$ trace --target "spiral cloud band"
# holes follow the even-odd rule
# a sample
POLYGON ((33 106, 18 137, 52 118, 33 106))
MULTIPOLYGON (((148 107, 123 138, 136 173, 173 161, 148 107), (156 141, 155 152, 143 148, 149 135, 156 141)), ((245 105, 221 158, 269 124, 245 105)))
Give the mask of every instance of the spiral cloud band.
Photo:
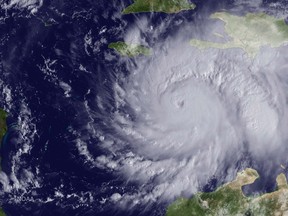
POLYGON ((154 48, 153 56, 132 60, 123 60, 130 74, 114 85, 114 92, 118 109, 110 123, 115 130, 117 135, 103 138, 102 147, 111 152, 110 156, 104 155, 97 157, 97 163, 120 173, 129 181, 138 182, 141 186, 137 194, 119 194, 112 196, 123 201, 132 200, 136 203, 140 200, 149 201, 159 199, 170 200, 180 195, 192 195, 214 175, 221 175, 222 171, 227 173, 222 181, 231 180, 238 170, 254 163, 254 166, 266 166, 266 169, 279 168, 281 163, 285 163, 287 133, 285 129, 288 123, 286 99, 288 90, 285 83, 288 65, 285 61, 285 47, 274 49, 267 47, 263 47, 255 58, 250 58, 242 49, 228 49, 222 50, 210 48, 204 50, 200 50, 179 39, 173 40, 154 48), (261 165, 256 162, 261 160, 261 165))

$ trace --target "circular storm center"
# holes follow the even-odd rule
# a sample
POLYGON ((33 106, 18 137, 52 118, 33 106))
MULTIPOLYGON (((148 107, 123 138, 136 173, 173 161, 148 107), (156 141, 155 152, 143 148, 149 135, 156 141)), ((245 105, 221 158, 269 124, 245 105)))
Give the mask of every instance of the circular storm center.
POLYGON ((150 156, 162 156, 177 157, 181 155, 191 156, 202 148, 217 148, 219 142, 219 136, 231 137, 229 124, 222 105, 217 96, 210 88, 203 83, 198 83, 192 79, 188 79, 184 81, 179 81, 168 84, 158 92, 149 96, 151 96, 149 101, 151 109, 147 109, 150 123, 138 122, 137 131, 143 136, 141 153, 145 153, 150 156))
POLYGON ((177 127, 178 129, 182 128, 191 127, 198 127, 202 129, 205 129, 207 123, 213 124, 209 126, 215 126, 219 120, 218 116, 221 111, 220 108, 221 106, 219 102, 216 98, 205 86, 197 84, 191 80, 175 84, 174 84, 166 89, 160 96, 159 103, 162 111, 161 122, 167 127, 177 127))

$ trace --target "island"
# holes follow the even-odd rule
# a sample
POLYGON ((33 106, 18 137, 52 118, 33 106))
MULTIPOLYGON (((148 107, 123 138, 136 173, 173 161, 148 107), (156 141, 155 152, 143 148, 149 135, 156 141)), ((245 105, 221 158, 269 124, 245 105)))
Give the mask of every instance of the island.
MULTIPOLYGON (((0 144, 3 142, 2 141, 2 140, 7 131, 7 126, 6 122, 7 114, 4 110, 0 109, 0 144)), ((1 170, 1 156, 0 158, 0 172, 1 170)), ((1 144, 0 146, 0 150, 1 148, 1 144)))
POLYGON ((277 186, 277 190, 273 192, 253 197, 248 197, 243 194, 242 190, 242 186, 252 184, 259 176, 256 170, 248 168, 243 171, 238 173, 236 179, 218 188, 216 191, 208 193, 202 192, 195 195, 190 199, 180 198, 170 205, 167 210, 166 216, 239 216, 277 216, 288 215, 288 187, 285 175, 282 173, 276 178, 277 186))
MULTIPOLYGON (((3 109, 0 109, 0 143, 2 143, 2 140, 5 135, 7 131, 7 126, 6 122, 7 114, 3 109)), ((6 216, 6 215, 3 209, 0 208, 0 216, 6 216)), ((1 156, 0 159, 0 172, 2 168, 1 167, 1 156)), ((1 146, 0 144, 0 148, 1 150, 1 146)))
POLYGON ((6 215, 3 209, 0 209, 0 216, 6 216, 6 215))
POLYGON ((123 14, 137 13, 144 12, 154 12, 173 13, 177 13, 183 10, 191 10, 195 9, 196 5, 192 3, 189 3, 188 0, 134 0, 134 3, 129 6, 123 10, 123 14))
POLYGON ((151 54, 151 50, 147 47, 142 45, 134 44, 130 44, 120 41, 116 42, 114 42, 109 44, 108 47, 109 48, 113 49, 119 53, 120 55, 125 56, 134 57, 142 54, 147 56, 151 54))
POLYGON ((247 53, 249 57, 254 58, 258 53, 261 47, 265 46, 269 46, 272 48, 276 48, 288 44, 288 25, 286 24, 284 19, 278 19, 272 16, 270 16, 264 13, 249 13, 244 16, 238 16, 230 14, 226 12, 218 12, 211 15, 211 19, 218 19, 224 22, 224 28, 225 33, 231 38, 229 41, 222 43, 213 42, 204 40, 192 39, 190 42, 191 45, 200 49, 215 48, 219 49, 238 48, 243 49, 247 53))

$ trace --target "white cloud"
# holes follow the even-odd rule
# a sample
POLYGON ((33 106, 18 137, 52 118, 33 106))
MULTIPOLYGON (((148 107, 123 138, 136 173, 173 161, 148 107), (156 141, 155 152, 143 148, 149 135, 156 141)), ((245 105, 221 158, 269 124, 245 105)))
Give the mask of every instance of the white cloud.
POLYGON ((250 59, 239 49, 233 49, 221 51, 214 49, 202 51, 189 46, 188 41, 181 40, 181 35, 174 40, 167 41, 154 47, 155 55, 148 59, 140 58, 136 60, 137 67, 132 66, 127 60, 127 66, 131 74, 121 87, 118 83, 114 90, 119 109, 110 123, 120 136, 106 136, 102 144, 103 148, 111 150, 111 156, 104 156, 98 157, 98 165, 106 166, 110 163, 114 164, 113 168, 122 174, 129 181, 137 182, 141 187, 138 193, 133 194, 125 193, 119 199, 123 205, 133 200, 134 204, 159 200, 171 200, 180 195, 190 195, 194 193, 214 175, 221 175, 228 164, 230 164, 229 175, 226 180, 231 180, 238 170, 236 166, 244 151, 249 151, 254 159, 262 159, 269 155, 278 156, 274 163, 279 164, 285 160, 285 154, 279 154, 279 150, 288 153, 284 143, 288 138, 285 132, 285 126, 288 122, 287 114, 287 109, 285 104, 287 88, 282 83, 278 76, 285 73, 288 64, 284 62, 284 57, 276 54, 279 50, 274 50, 270 48, 263 48, 260 55, 254 60, 250 59), (124 105, 133 111, 133 120, 124 112, 120 111, 124 105), (276 65, 286 65, 285 70, 276 65), (164 55, 162 46, 167 47, 164 55), (127 147, 132 150, 127 154, 127 147))
POLYGON ((16 8, 26 9, 33 13, 33 14, 37 12, 39 8, 43 5, 43 0, 11 0, 7 2, 9 3, 4 3, 2 6, 3 9, 7 9, 16 8))
POLYGON ((114 202, 116 202, 120 200, 121 199, 121 195, 118 193, 114 193, 113 195, 112 193, 111 200, 114 202))

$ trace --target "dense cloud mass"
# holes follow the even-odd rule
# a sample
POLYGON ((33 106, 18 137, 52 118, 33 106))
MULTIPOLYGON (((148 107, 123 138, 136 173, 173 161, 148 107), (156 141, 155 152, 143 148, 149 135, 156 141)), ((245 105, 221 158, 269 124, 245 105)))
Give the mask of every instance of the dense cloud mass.
MULTIPOLYGON (((190 195, 196 192, 213 176, 226 176, 224 181, 231 180, 237 171, 247 166, 266 166, 267 172, 273 172, 274 167, 280 168, 280 164, 285 162, 287 134, 285 130, 288 122, 286 105, 287 89, 287 64, 285 60, 287 54, 286 47, 275 49, 268 47, 263 47, 255 58, 250 58, 242 49, 228 49, 224 50, 212 49, 200 50, 189 45, 187 38, 180 33, 153 47, 153 55, 148 58, 141 57, 131 60, 124 58, 119 61, 125 64, 129 72, 129 79, 119 77, 119 82, 115 84, 114 90, 118 108, 110 124, 116 131, 116 135, 106 136, 102 143, 104 149, 108 149, 114 154, 97 157, 97 162, 103 166, 119 172, 130 181, 138 182, 142 186, 138 194, 125 194, 119 200, 124 202, 131 199, 135 202, 152 201, 156 199, 169 200, 181 195, 190 195)), ((208 32, 217 29, 223 29, 223 23, 216 22, 205 25, 197 26, 199 32, 208 32)), ((135 28, 128 33, 129 37, 134 34, 139 43, 139 29, 135 28)), ((198 34, 196 38, 202 36, 198 34)))
POLYGON ((0 2, 1 3, 1 7, 4 9, 18 8, 22 9, 21 8, 29 10, 32 13, 36 13, 38 10, 43 4, 43 0, 9 0, 11 1, 3 2, 5 3, 0 2))

